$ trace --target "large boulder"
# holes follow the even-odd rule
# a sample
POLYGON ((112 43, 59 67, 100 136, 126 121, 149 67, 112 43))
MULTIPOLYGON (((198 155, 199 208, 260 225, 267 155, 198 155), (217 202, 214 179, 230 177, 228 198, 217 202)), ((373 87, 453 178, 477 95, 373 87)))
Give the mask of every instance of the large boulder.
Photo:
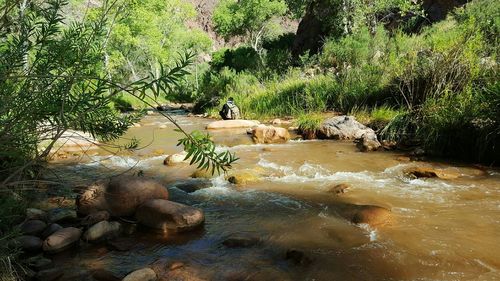
POLYGON ((260 125, 252 129, 252 138, 255 143, 282 143, 287 141, 290 139, 290 135, 287 129, 279 127, 260 125))
POLYGON ((201 225, 204 221, 204 214, 202 210, 197 208, 161 199, 151 199, 139 206, 135 215, 136 219, 142 224, 156 229, 180 232, 191 230, 201 225))
POLYGON ((49 253, 56 253, 64 250, 74 245, 79 241, 81 234, 81 230, 77 228, 72 227, 69 227, 58 230, 47 238, 43 243, 43 250, 49 253))
POLYGON ((101 180, 93 183, 84 190, 76 199, 76 205, 79 213, 88 215, 100 211, 104 211, 108 210, 108 205, 107 207, 105 195, 109 180, 101 180))
POLYGON ((168 191, 162 184, 154 180, 140 177, 124 176, 110 179, 112 180, 98 182, 89 187, 86 191, 77 198, 78 211, 83 214, 89 214, 98 211, 108 211, 111 216, 130 216, 134 214, 137 207, 144 202, 150 199, 168 199, 168 191))
POLYGON ((369 128, 355 120, 354 116, 337 116, 327 119, 322 123, 318 132, 318 136, 325 139, 348 140, 356 140, 358 144, 358 148, 362 151, 374 151, 381 147, 381 145, 377 138, 376 134, 373 129, 369 128))
POLYGON ((244 128, 249 128, 257 126, 261 123, 260 122, 255 120, 219 120, 221 121, 216 121, 212 122, 207 125, 206 129, 225 129, 244 128))
POLYGON ((83 240, 90 242, 102 241, 109 238, 116 237, 120 233, 121 225, 119 222, 114 222, 102 221, 92 226, 85 232, 83 236, 83 240))
POLYGON ((145 268, 134 271, 126 276, 122 281, 153 281, 157 280, 157 276, 155 272, 150 268, 145 268))

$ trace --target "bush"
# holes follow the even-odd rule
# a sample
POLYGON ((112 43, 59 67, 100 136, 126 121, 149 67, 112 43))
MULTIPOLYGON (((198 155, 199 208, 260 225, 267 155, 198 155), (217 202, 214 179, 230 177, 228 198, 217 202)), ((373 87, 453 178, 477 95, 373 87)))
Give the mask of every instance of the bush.
POLYGON ((212 56, 212 60, 210 63, 211 68, 215 71, 219 71, 225 67, 235 70, 236 72, 247 71, 257 71, 260 67, 260 58, 258 53, 252 48, 243 46, 235 49, 229 49, 225 48, 218 51, 214 52, 212 56))

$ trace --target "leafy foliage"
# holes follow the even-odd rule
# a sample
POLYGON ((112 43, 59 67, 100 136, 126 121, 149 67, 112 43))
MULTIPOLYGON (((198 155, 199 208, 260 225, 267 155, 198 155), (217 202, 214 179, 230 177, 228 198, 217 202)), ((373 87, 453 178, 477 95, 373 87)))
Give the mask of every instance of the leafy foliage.
POLYGON ((234 153, 232 155, 229 151, 219 152, 221 153, 216 152, 214 143, 210 140, 210 136, 208 134, 204 134, 198 131, 194 131, 186 137, 180 140, 177 145, 183 145, 187 154, 184 160, 191 159, 189 165, 198 164, 197 169, 201 169, 209 172, 210 168, 213 175, 216 171, 220 174, 222 170, 224 172, 231 168, 231 164, 238 160, 234 153))
POLYGON ((272 31, 271 19, 284 15, 287 10, 286 3, 280 0, 222 0, 215 9, 212 19, 217 33, 227 38, 235 36, 245 36, 248 42, 256 51, 260 53, 262 40, 268 34, 272 31))

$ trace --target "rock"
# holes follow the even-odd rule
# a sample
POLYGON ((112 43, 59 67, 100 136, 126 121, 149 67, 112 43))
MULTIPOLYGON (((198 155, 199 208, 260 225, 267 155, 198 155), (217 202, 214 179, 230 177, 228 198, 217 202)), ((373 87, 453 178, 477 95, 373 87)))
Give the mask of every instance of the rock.
POLYGON ((230 248, 243 248, 252 247, 261 243, 261 241, 259 237, 245 236, 240 235, 236 235, 228 238, 222 242, 223 245, 230 248))
POLYGON ((353 116, 347 116, 343 115, 330 118, 324 121, 320 126, 319 132, 319 137, 328 139, 347 140, 353 140, 361 138, 364 134, 369 133, 376 134, 373 130, 358 122, 357 122, 353 116))
POLYGON ((290 135, 287 129, 279 127, 260 125, 252 129, 252 138, 255 143, 282 143, 287 141, 290 139, 290 135))
POLYGON ((356 140, 356 145, 359 150, 363 152, 375 151, 379 149, 382 145, 378 142, 376 134, 373 132, 366 132, 366 133, 362 135, 362 137, 356 140))
POLYGON ((385 140, 383 140, 380 142, 382 146, 385 150, 390 150, 388 151, 395 150, 397 147, 397 142, 395 141, 385 140))
POLYGON ((122 281, 153 281, 157 280, 157 276, 155 272, 150 268, 145 268, 134 271, 126 276, 122 281))
POLYGON ((308 265, 313 261, 308 257, 306 256, 304 252, 300 251, 301 250, 290 249, 289 251, 288 249, 285 255, 285 259, 290 261, 297 265, 308 265))
POLYGON ((249 172, 242 171, 244 172, 238 172, 237 174, 229 175, 227 178, 227 180, 231 183, 239 185, 259 181, 259 178, 256 174, 249 172))
POLYGON ((170 264, 169 268, 170 270, 174 270, 179 269, 185 266, 186 265, 182 262, 174 262, 170 264))
POLYGON ((409 154, 410 156, 417 157, 425 156, 426 154, 425 150, 421 148, 417 148, 415 149, 410 153, 409 154))
POLYGON ((41 237, 45 239, 57 231, 63 228, 63 227, 58 224, 54 223, 52 224, 51 224, 42 232, 41 237))
POLYGON ((165 124, 163 124, 157 127, 160 129, 166 129, 168 126, 165 124))
POLYGON ((376 226, 385 224, 389 222, 392 218, 391 212, 387 209, 382 207, 371 205, 350 205, 348 210, 344 211, 344 216, 353 223, 358 224, 362 223, 367 224, 371 226, 376 226))
POLYGON ((56 253, 65 250, 78 243, 81 235, 81 230, 77 228, 72 227, 68 227, 59 230, 54 233, 47 238, 43 243, 43 250, 49 253, 56 253))
POLYGON ((345 193, 345 190, 349 188, 349 185, 342 183, 343 184, 338 184, 328 189, 329 194, 330 193, 341 194, 345 193))
POLYGON ((301 135, 304 140, 308 140, 317 139, 317 131, 315 130, 306 129, 301 131, 301 135))
POLYGON ((164 230, 171 230, 177 232, 181 232, 191 230, 201 225, 204 221, 204 212, 200 209, 169 201, 161 199, 151 199, 139 206, 135 215, 136 219, 142 224, 157 229, 164 230))
POLYGON ((190 176, 193 178, 202 178, 209 179, 214 177, 210 171, 206 170, 197 170, 190 176))
POLYGON ((199 277, 203 275, 201 274, 200 274, 198 270, 192 267, 183 264, 183 265, 174 269, 169 270, 166 274, 161 277, 160 281, 200 281, 215 280, 211 278, 207 278, 207 276, 199 277))
POLYGON ((94 212, 103 210, 108 211, 111 216, 130 216, 134 214, 138 206, 149 199, 168 199, 168 191, 164 186, 155 180, 142 177, 124 176, 112 178, 111 180, 98 182, 89 187, 82 195, 77 198, 78 211, 83 214, 89 214, 94 212))
POLYGON ((23 235, 16 238, 16 242, 20 245, 23 250, 27 252, 36 252, 41 250, 42 248, 43 241, 39 238, 35 236, 29 235, 23 235))
POLYGON ((26 261, 29 267, 37 271, 39 271, 51 268, 53 265, 52 260, 49 259, 42 256, 43 255, 40 255, 30 258, 26 261))
POLYGON ((110 216, 110 214, 106 211, 98 211, 88 215, 82 220, 80 224, 83 226, 91 226, 102 221, 104 221, 109 220, 110 216))
POLYGON ((194 180, 189 180, 180 182, 176 182, 173 186, 176 188, 181 190, 187 193, 191 193, 201 189, 209 188, 211 185, 210 181, 198 179, 192 179, 194 180))
POLYGON ((47 227, 46 223, 40 220, 28 220, 23 223, 20 228, 21 232, 26 235, 32 235, 36 236, 42 233, 45 228, 47 227))
POLYGON ((109 180, 101 180, 93 183, 84 190, 82 194, 78 195, 76 199, 76 204, 78 213, 88 215, 95 212, 108 210, 108 205, 107 207, 105 195, 109 180))
POLYGON ((116 276, 113 272, 103 269, 97 269, 92 272, 92 276, 95 280, 100 281, 119 281, 122 279, 116 276))
POLYGON ((121 224, 118 222, 114 222, 102 221, 92 226, 85 232, 83 236, 83 240, 90 242, 95 242, 104 240, 109 238, 116 237, 120 232, 121 224))
POLYGON ((249 128, 254 127, 259 125, 260 123, 259 121, 251 120, 222 120, 220 121, 216 121, 212 122, 207 125, 206 129, 225 129, 244 128, 249 128))
POLYGON ((53 269, 48 269, 37 272, 35 276, 36 280, 43 281, 51 281, 56 280, 62 276, 64 274, 62 270, 58 268, 51 268, 53 269))
POLYGON ((46 212, 42 210, 34 208, 30 208, 26 209, 26 219, 29 220, 40 220, 44 221, 46 218, 46 212))
POLYGON ((170 166, 181 163, 189 163, 189 160, 187 159, 185 160, 186 155, 187 157, 187 153, 186 151, 182 151, 182 152, 170 155, 166 157, 163 163, 165 165, 170 166))
POLYGON ((64 222, 73 222, 77 219, 77 215, 75 210, 64 208, 54 208, 56 209, 52 209, 47 212, 47 219, 49 223, 64 222))
POLYGON ((449 180, 450 179, 455 179, 461 176, 457 172, 446 170, 441 169, 437 169, 430 167, 412 167, 404 170, 404 173, 408 175, 413 176, 417 178, 437 178, 449 180))

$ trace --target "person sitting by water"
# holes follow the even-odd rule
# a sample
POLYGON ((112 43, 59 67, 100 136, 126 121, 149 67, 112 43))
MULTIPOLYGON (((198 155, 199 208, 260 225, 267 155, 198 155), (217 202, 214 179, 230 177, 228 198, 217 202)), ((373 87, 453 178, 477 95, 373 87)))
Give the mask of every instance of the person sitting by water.
POLYGON ((240 111, 238 107, 234 102, 234 98, 230 97, 227 102, 223 105, 222 109, 219 113, 223 120, 231 120, 240 119, 240 111))

